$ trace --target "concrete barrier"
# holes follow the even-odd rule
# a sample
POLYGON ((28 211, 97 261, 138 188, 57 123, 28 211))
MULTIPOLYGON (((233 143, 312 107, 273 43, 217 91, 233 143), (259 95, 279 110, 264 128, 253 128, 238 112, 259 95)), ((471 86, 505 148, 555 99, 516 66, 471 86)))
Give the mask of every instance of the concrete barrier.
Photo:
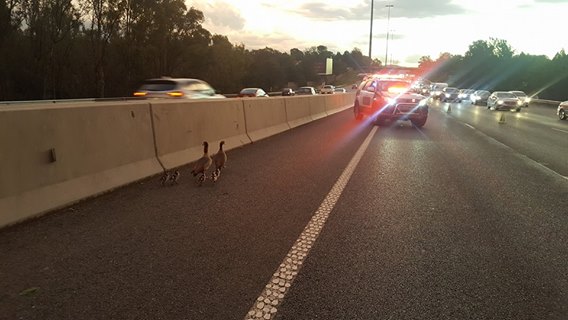
POLYGON ((292 128, 311 122, 312 118, 310 112, 310 104, 309 100, 304 97, 300 96, 290 97, 284 98, 285 105, 286 109, 287 121, 290 128, 292 128))
POLYGON ((245 120, 242 99, 216 99, 212 100, 178 101, 180 100, 152 102, 151 108, 153 116, 157 156, 166 169, 177 167, 191 162, 201 157, 203 152, 202 141, 208 141, 210 145, 210 153, 216 152, 219 140, 225 140, 225 151, 233 148, 242 146, 251 142, 246 132, 245 120))
POLYGON ((145 102, 124 102, 120 103, 88 103, 68 105, 39 104, 11 106, 0 108, 0 162, 2 166, 0 173, 0 226, 5 226, 68 204, 132 182, 157 173, 162 170, 155 156, 149 103, 145 102))
POLYGON ((308 99, 310 107, 310 115, 312 119, 313 120, 317 120, 325 117, 329 115, 326 112, 326 96, 324 95, 317 95, 313 96, 309 96, 305 98, 308 99))
POLYGON ((277 134, 290 129, 287 120, 285 102, 283 101, 287 98, 243 98, 242 101, 244 105, 244 111, 246 123, 246 128, 248 135, 253 142, 263 139, 269 136, 277 134))

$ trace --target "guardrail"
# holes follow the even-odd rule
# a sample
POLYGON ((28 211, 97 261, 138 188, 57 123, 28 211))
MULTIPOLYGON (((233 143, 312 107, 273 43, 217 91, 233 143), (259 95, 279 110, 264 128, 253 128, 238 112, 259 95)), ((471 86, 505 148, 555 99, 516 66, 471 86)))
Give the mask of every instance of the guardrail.
POLYGON ((540 99, 533 99, 532 98, 531 103, 543 104, 544 105, 558 106, 561 102, 561 101, 548 100, 540 99))

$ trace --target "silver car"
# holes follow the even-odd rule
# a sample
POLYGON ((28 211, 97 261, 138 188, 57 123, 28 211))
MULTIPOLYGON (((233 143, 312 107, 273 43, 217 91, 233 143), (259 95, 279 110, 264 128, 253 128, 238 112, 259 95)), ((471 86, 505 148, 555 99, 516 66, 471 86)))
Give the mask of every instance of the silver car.
POLYGON ((494 110, 503 110, 516 111, 520 113, 523 102, 516 96, 513 93, 504 91, 497 91, 492 93, 489 97, 487 101, 487 109, 494 110))
POLYGON ((145 98, 167 98, 190 99, 221 98, 225 98, 225 96, 216 93, 216 91, 206 82, 198 79, 184 78, 172 78, 162 77, 164 78, 149 79, 144 81, 138 90, 132 94, 136 97, 145 98))
POLYGON ((560 103, 557 109, 557 114, 560 120, 568 120, 568 101, 565 101, 560 103))

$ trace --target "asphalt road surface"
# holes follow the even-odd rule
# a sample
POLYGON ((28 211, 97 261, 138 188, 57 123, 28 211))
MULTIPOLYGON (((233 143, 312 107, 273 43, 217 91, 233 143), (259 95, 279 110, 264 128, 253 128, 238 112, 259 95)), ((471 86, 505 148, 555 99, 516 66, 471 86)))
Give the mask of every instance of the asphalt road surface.
POLYGON ((553 108, 528 107, 519 116, 508 112, 505 124, 498 124, 498 113, 465 105, 452 104, 452 113, 446 113, 447 104, 435 104, 426 125, 420 130, 405 123, 380 128, 355 120, 349 110, 230 152, 228 166, 215 186, 208 181, 198 188, 184 166, 179 186, 162 187, 157 176, 24 223, 0 230, 0 319, 243 319, 258 316, 280 319, 568 319, 568 153, 568 122, 557 121, 553 108))

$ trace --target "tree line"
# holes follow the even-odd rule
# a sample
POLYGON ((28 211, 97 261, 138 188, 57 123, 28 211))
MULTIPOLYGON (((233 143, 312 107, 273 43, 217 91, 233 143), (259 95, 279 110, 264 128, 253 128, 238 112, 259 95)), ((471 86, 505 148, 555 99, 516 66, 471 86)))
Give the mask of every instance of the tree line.
MULTIPOLYGON (((184 0, 0 0, 0 100, 22 100, 121 97, 130 96, 142 80, 163 76, 200 78, 204 80, 223 93, 235 93, 244 87, 261 87, 268 91, 278 90, 292 82, 300 85, 329 79, 348 83, 356 79, 358 73, 380 69, 381 61, 364 56, 358 48, 335 54, 322 45, 302 50, 295 48, 285 53, 269 48, 249 50, 242 44, 232 44, 225 35, 213 34, 203 27, 204 13, 193 7, 187 7, 184 0), (333 58, 333 76, 325 78, 318 75, 318 67, 325 63, 326 58, 333 58)), ((435 60, 426 55, 419 60, 419 72, 432 81, 450 82, 453 86, 495 90, 521 90, 550 99, 568 99, 566 92, 568 85, 568 58, 563 50, 552 59, 515 52, 504 40, 492 39, 475 41, 463 56, 443 53, 435 60)))
POLYGON ((463 88, 483 89, 491 91, 510 90, 521 90, 532 96, 537 96, 544 99, 568 101, 568 56, 563 48, 551 59, 543 55, 532 55, 524 53, 516 54, 514 49, 503 39, 490 38, 489 40, 478 40, 469 45, 468 51, 463 55, 452 55, 448 53, 443 53, 435 60, 428 56, 421 57, 419 63, 420 73, 426 78, 435 82, 447 82, 452 86, 463 88))
POLYGON ((0 100, 24 100, 130 96, 142 80, 163 76, 200 78, 206 81, 223 93, 235 93, 246 86, 257 86, 268 90, 281 88, 292 82, 303 84, 321 79, 315 66, 330 58, 334 58, 334 75, 342 75, 348 70, 358 70, 380 62, 364 57, 359 49, 335 54, 322 45, 304 50, 292 49, 287 54, 270 48, 249 51, 244 45, 231 43, 226 36, 211 33, 203 27, 204 14, 194 7, 187 7, 184 0, 0 0, 0 100))

